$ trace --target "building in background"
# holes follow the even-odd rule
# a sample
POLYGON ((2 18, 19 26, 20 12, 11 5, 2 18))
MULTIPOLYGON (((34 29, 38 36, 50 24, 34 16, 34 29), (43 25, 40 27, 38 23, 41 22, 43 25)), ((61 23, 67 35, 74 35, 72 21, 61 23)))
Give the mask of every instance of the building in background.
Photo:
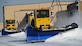
POLYGON ((0 22, 0 32, 3 28, 3 22, 0 22))
MULTIPOLYGON (((25 18, 26 13, 30 13, 26 10, 33 9, 46 8, 52 7, 51 6, 52 2, 47 2, 43 3, 40 3, 30 4, 16 5, 4 6, 4 19, 5 17, 4 21, 9 18, 15 18, 16 22, 19 22, 15 24, 17 25, 17 27, 19 26, 17 24, 19 24, 20 27, 24 28, 22 27, 24 26, 20 26, 20 25, 24 25, 24 23, 22 24, 19 23, 22 23, 23 21, 24 16, 25 18)), ((54 17, 55 15, 58 11, 63 11, 67 10, 67 5, 72 3, 74 2, 54 2, 54 6, 52 10, 54 13, 54 17), (59 3, 60 3, 60 4, 59 5, 59 3)))

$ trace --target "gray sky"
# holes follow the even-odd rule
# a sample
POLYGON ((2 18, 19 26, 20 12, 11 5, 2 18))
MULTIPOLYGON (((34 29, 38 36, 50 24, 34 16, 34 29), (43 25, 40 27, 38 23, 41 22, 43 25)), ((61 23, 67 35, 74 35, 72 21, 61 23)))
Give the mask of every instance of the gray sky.
MULTIPOLYGON (((4 21, 3 20, 3 6, 6 5, 10 5, 23 4, 28 4, 31 3, 29 4, 33 3, 46 2, 50 2, 54 0, 0 0, 0 22, 4 21)), ((71 1, 69 2, 74 1, 76 0, 74 0, 59 0, 62 1, 71 1)))

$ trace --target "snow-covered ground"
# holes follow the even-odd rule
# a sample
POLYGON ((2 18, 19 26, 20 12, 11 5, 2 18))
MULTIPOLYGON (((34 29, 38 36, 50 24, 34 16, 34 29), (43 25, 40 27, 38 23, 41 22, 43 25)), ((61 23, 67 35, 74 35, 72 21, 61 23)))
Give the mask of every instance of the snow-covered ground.
MULTIPOLYGON (((67 41, 65 40, 69 41, 78 40, 82 40, 82 29, 81 28, 77 28, 66 32, 62 32, 55 36, 51 37, 46 40, 46 42, 50 42, 61 41, 62 42, 63 41, 67 41)), ((8 36, 18 38, 24 38, 25 40, 26 36, 25 32, 19 32, 21 33, 17 33, 8 35, 8 36)))
MULTIPOLYGON (((78 45, 82 45, 81 42, 82 44, 82 29, 81 28, 77 28, 66 32, 62 32, 55 36, 49 38, 44 42, 49 43, 60 43, 71 44, 78 45)), ((21 33, 17 33, 9 35, 11 37, 21 39, 20 41, 23 40, 27 39, 26 38, 25 32, 19 32, 21 33)))
POLYGON ((21 33, 17 33, 8 35, 9 36, 17 38, 26 39, 26 35, 25 32, 19 32, 21 33))
POLYGON ((38 43, 32 44, 28 43, 25 41, 26 37, 25 33, 23 32, 13 34, 9 35, 7 36, 9 37, 0 37, 0 45, 4 46, 6 45, 7 44, 9 46, 13 45, 14 46, 18 46, 16 45, 22 46, 26 46, 26 45, 30 46, 34 45, 35 46, 54 46, 52 45, 61 46, 82 46, 82 30, 81 32, 82 29, 81 28, 77 28, 66 32, 62 32, 59 34, 55 36, 49 38, 43 43, 38 43), (5 44, 5 45, 4 45, 4 44, 5 44))
MULTIPOLYGON (((64 43, 77 44, 81 44, 82 46, 81 42, 82 44, 82 29, 81 28, 77 28, 66 32, 62 32, 59 34, 55 36, 49 38, 44 42, 60 42, 64 43)), ((21 33, 19 33, 14 34, 8 35, 12 37, 19 38, 26 39, 26 36, 24 32, 20 32, 21 33)))

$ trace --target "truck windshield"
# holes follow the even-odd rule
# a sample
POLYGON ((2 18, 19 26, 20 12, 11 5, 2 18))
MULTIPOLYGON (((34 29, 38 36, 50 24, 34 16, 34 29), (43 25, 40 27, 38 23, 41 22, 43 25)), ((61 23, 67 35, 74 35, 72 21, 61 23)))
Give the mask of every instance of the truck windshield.
POLYGON ((6 20, 6 23, 9 24, 14 24, 15 22, 15 20, 6 20))
POLYGON ((37 10, 37 18, 44 18, 49 17, 49 10, 37 10))

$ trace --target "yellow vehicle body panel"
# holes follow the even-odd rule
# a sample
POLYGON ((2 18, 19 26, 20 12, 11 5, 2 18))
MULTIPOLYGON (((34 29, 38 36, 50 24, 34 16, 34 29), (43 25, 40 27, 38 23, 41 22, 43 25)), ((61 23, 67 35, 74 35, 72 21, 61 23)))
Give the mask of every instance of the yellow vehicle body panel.
POLYGON ((36 27, 39 28, 40 28, 40 25, 45 25, 41 27, 43 28, 41 29, 45 29, 49 27, 49 26, 46 25, 50 25, 50 18, 37 18, 36 21, 36 27))
POLYGON ((7 24, 6 27, 6 29, 12 30, 16 30, 16 28, 15 24, 7 24), (8 25, 10 26, 7 26, 8 25))
POLYGON ((15 19, 9 18, 11 19, 6 19, 6 21, 5 26, 7 30, 16 30, 15 19), (12 22, 13 21, 15 22, 12 22))
POLYGON ((30 24, 31 26, 31 22, 34 17, 33 15, 31 16, 30 17, 30 24))

